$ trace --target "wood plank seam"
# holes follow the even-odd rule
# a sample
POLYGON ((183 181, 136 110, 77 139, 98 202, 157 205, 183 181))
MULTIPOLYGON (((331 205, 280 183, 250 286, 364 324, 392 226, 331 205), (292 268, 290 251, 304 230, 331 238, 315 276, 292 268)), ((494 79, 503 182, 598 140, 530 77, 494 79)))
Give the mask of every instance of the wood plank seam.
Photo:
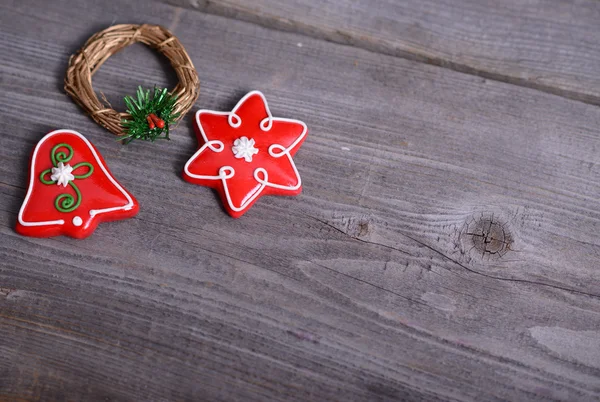
POLYGON ((358 37, 347 31, 340 29, 330 31, 298 21, 294 21, 265 13, 253 13, 251 9, 234 8, 224 3, 203 0, 163 0, 178 7, 186 7, 205 14, 223 17, 255 24, 269 29, 297 34, 316 39, 354 47, 375 53, 391 56, 448 69, 458 72, 492 80, 532 89, 593 105, 600 106, 600 97, 541 83, 537 79, 521 78, 477 68, 464 63, 459 63, 436 55, 422 48, 401 49, 385 41, 373 41, 364 36, 358 37))
MULTIPOLYGON (((439 255, 445 259, 467 271, 477 275, 481 275, 488 278, 507 282, 522 283, 533 285, 546 286, 555 289, 600 299, 600 295, 582 291, 575 289, 537 281, 511 278, 505 278, 487 274, 470 268, 456 259, 420 240, 405 233, 402 233, 403 236, 439 255)), ((379 246, 393 250, 401 253, 411 255, 406 251, 381 243, 365 240, 351 234, 326 221, 307 214, 302 214, 305 216, 315 220, 357 241, 367 244, 379 246)))

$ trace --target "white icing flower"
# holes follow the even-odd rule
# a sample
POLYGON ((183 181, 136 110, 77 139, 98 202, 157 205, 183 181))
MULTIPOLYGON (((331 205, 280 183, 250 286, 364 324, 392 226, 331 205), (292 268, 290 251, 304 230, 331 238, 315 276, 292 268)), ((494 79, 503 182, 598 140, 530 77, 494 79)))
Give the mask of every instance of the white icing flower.
POLYGON ((235 140, 232 150, 236 158, 244 158, 246 162, 251 162, 253 155, 257 154, 260 151, 254 147, 255 143, 254 139, 249 139, 243 135, 242 137, 235 140))
POLYGON ((64 165, 63 162, 59 162, 57 167, 53 167, 51 173, 51 180, 56 181, 56 185, 63 185, 65 188, 69 182, 75 178, 72 173, 73 169, 69 164, 64 165))

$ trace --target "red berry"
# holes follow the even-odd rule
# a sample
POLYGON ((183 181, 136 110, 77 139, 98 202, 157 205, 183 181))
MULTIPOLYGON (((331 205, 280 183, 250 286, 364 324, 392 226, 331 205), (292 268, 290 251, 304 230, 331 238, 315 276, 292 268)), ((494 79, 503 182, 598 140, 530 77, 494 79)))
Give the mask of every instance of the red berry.
POLYGON ((150 116, 158 128, 162 128, 161 129, 165 127, 165 122, 156 115, 155 114, 151 114, 148 116, 150 116))
POLYGON ((150 115, 146 117, 150 131, 151 130, 155 128, 155 124, 151 118, 151 115, 150 115))

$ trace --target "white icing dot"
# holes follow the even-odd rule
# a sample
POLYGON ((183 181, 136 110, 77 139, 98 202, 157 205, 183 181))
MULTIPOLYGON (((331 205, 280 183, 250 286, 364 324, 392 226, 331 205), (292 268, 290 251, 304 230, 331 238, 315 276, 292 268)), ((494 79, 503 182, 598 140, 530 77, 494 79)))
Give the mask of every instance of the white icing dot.
POLYGON ((255 139, 249 139, 244 136, 235 140, 232 149, 235 157, 239 159, 243 158, 247 162, 251 162, 253 155, 257 154, 260 151, 254 147, 255 143, 255 139))
POLYGON ((77 216, 75 216, 72 221, 73 225, 77 226, 81 226, 83 222, 81 217, 77 216))

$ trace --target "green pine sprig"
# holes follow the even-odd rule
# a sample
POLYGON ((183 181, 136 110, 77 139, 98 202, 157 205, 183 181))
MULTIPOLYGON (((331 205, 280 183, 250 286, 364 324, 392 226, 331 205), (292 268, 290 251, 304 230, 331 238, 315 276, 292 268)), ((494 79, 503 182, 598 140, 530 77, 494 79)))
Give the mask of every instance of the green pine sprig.
POLYGON ((140 85, 137 90, 137 100, 130 96, 125 96, 124 101, 128 109, 127 112, 132 117, 122 121, 122 125, 127 133, 118 140, 124 140, 126 144, 136 139, 151 141, 162 138, 169 139, 169 126, 177 121, 180 113, 173 113, 176 97, 169 94, 166 88, 163 89, 154 87, 154 93, 150 97, 150 90, 144 90, 140 85), (148 119, 149 114, 153 114, 164 121, 164 127, 160 127, 156 126, 151 129, 148 119), (164 133, 166 137, 159 137, 164 133))

